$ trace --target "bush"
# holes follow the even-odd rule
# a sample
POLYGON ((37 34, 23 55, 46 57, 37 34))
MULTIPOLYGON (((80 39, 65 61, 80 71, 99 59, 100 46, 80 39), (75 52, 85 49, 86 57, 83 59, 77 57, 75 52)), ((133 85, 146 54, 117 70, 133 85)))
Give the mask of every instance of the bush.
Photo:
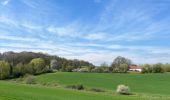
POLYGON ((89 69, 87 68, 76 68, 78 69, 73 69, 72 72, 89 72, 89 69))
POLYGON ((153 73, 163 73, 164 71, 162 67, 162 64, 154 64, 152 70, 153 73))
POLYGON ((13 68, 13 72, 14 76, 19 77, 19 76, 23 76, 26 72, 26 69, 24 64, 20 63, 19 63, 13 68))
POLYGON ((170 72, 170 64, 164 64, 163 67, 164 71, 166 72, 170 72))
POLYGON ((81 84, 75 84, 71 85, 67 85, 66 88, 68 88, 80 90, 84 90, 84 86, 81 84))
POLYGON ((32 71, 31 73, 34 74, 40 74, 44 72, 45 72, 46 67, 44 59, 40 58, 35 58, 33 59, 32 59, 30 63, 30 67, 32 71))
POLYGON ((60 68, 58 63, 56 59, 52 59, 54 60, 51 60, 50 64, 50 68, 55 70, 59 70, 60 68))
POLYGON ((128 65, 126 64, 120 64, 119 67, 119 72, 122 73, 126 73, 128 70, 128 65))
POLYGON ((48 86, 55 87, 59 85, 57 82, 45 82, 40 84, 43 84, 41 85, 48 86))
POLYGON ((96 67, 94 70, 93 68, 91 72, 102 73, 104 72, 104 69, 101 67, 96 67))
POLYGON ((36 80, 34 76, 30 75, 25 75, 24 80, 25 83, 28 84, 36 84, 36 80))
POLYGON ((116 92, 120 94, 127 95, 131 94, 130 93, 130 90, 128 86, 124 85, 118 85, 116 92))
POLYGON ((66 66, 68 67, 63 67, 62 70, 64 72, 71 72, 75 69, 74 68, 73 66, 66 66))
POLYGON ((89 72, 88 68, 81 68, 77 71, 80 72, 89 72))
POLYGON ((5 79, 10 77, 10 67, 9 63, 4 61, 0 61, 0 79, 5 79))
POLYGON ((91 88, 90 91, 99 92, 106 92, 104 90, 97 88, 91 88))
POLYGON ((162 68, 164 67, 163 64, 158 63, 158 64, 151 65, 147 64, 144 65, 142 69, 142 73, 162 73, 166 70, 162 68))
POLYGON ((142 73, 152 73, 152 66, 148 64, 144 64, 146 65, 143 65, 142 69, 142 73))

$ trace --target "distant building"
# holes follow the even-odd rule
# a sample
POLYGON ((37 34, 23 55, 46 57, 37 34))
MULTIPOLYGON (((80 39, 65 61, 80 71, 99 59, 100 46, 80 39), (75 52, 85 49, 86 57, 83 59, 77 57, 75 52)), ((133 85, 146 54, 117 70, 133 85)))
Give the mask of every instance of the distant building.
POLYGON ((142 67, 137 65, 130 65, 129 67, 129 71, 134 71, 141 72, 142 71, 142 67))

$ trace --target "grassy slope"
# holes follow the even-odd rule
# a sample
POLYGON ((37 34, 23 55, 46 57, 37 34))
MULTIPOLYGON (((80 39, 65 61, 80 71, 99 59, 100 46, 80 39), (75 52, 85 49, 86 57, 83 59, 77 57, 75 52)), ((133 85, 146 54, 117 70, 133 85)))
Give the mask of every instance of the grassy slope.
POLYGON ((80 83, 86 86, 91 87, 97 87, 107 89, 114 90, 118 84, 125 84, 129 86, 133 92, 143 93, 147 93, 165 95, 169 95, 170 93, 170 84, 169 86, 170 80, 170 73, 162 74, 116 74, 98 73, 70 73, 56 72, 58 73, 54 73, 41 75, 37 77, 40 83, 41 82, 58 82, 62 84, 71 84, 80 83))
POLYGON ((107 94, 97 93, 82 91, 72 90, 60 88, 55 88, 45 87, 34 85, 36 86, 28 85, 18 84, 9 82, 1 81, 0 82, 0 100, 142 100, 165 100, 169 97, 158 97, 140 96, 123 96, 111 94, 107 94))

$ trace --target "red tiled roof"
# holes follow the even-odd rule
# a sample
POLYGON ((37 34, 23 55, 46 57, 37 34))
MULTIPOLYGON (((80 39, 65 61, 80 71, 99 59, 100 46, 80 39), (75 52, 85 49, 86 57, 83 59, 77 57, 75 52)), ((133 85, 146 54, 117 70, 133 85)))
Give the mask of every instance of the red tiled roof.
POLYGON ((130 64, 129 69, 141 69, 143 67, 135 65, 131 65, 130 64))

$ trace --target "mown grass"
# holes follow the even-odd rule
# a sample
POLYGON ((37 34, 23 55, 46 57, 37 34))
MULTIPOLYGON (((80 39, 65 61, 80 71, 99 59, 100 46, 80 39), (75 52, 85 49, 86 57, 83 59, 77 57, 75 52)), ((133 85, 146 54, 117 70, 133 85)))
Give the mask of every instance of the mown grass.
POLYGON ((47 87, 36 85, 27 85, 14 83, 10 82, 0 81, 0 100, 166 100, 170 99, 170 97, 166 96, 157 96, 139 95, 129 95, 131 96, 123 95, 111 94, 103 93, 99 93, 83 91, 74 90, 70 89, 58 88, 51 87, 47 87))
POLYGON ((83 84, 84 86, 91 87, 103 88, 104 89, 112 90, 114 91, 119 84, 124 84, 129 86, 132 92, 137 93, 157 94, 164 95, 169 95, 170 93, 170 84, 169 86, 170 80, 170 73, 158 74, 122 74, 104 73, 77 73, 61 72, 58 72, 54 73, 46 74, 38 76, 37 77, 38 82, 42 83, 45 82, 57 82, 60 84, 83 84))

